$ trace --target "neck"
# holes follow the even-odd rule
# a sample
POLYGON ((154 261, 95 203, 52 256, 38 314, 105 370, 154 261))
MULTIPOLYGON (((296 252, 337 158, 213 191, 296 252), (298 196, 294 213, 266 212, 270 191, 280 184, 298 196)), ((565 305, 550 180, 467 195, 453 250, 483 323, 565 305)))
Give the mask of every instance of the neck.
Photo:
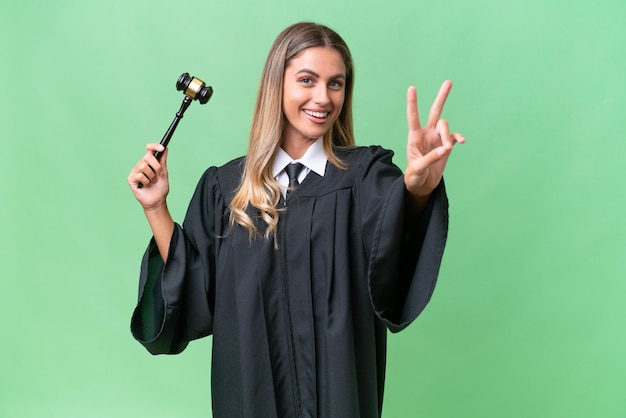
POLYGON ((306 138, 300 138, 296 139, 294 138, 290 139, 290 140, 286 138, 283 142, 282 147, 285 152, 294 160, 300 159, 305 153, 310 146, 316 141, 316 139, 306 138))

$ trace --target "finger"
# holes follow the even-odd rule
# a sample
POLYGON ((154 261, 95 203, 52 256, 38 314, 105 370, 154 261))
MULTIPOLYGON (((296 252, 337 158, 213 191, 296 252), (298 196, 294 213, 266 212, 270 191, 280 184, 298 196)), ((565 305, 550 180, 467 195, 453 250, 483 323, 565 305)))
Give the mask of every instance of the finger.
POLYGON ((148 151, 147 155, 150 159, 150 164, 157 174, 161 171, 166 171, 166 155, 169 149, 160 144, 155 144, 155 146, 150 148, 155 152, 148 151), (156 161, 158 164, 158 169, 154 162, 156 161))
POLYGON ((144 164, 141 169, 143 173, 151 182, 155 182, 158 177, 167 176, 167 165, 166 167, 168 153, 168 149, 166 147, 165 150, 161 155, 160 159, 157 159, 154 155, 150 153, 146 154, 142 160, 144 164))
POLYGON ((451 138, 454 142, 455 143, 464 144, 466 141, 464 137, 464 136, 457 132, 451 134, 451 138))
POLYGON ((141 161, 138 165, 138 169, 142 172, 148 177, 155 175, 162 169, 159 162, 150 152, 143 157, 141 161))
POLYGON ((408 127, 409 131, 413 131, 417 130, 421 128, 419 118, 417 106, 417 94, 415 86, 410 86, 407 91, 407 115, 408 127))
POLYGON ((163 145, 156 143, 150 143, 146 145, 146 153, 139 162, 145 162, 148 167, 153 171, 156 172, 160 169, 159 162, 154 156, 155 152, 162 152, 164 149, 163 145))
POLYGON ((447 148, 443 146, 441 146, 432 150, 422 157, 420 162, 423 170, 437 163, 442 160, 447 158, 450 154, 451 148, 447 148))
POLYGON ((167 173, 167 159, 169 151, 169 148, 165 148, 163 152, 159 161, 160 164, 163 172, 167 173))
POLYGON ((142 184, 142 187, 145 186, 149 185, 151 182, 150 178, 149 178, 142 172, 132 171, 127 178, 127 180, 130 186, 135 188, 139 188, 139 184, 142 184))
POLYGON ((146 146, 146 151, 149 153, 153 153, 157 151, 159 152, 163 152, 165 149, 166 148, 162 145, 158 143, 148 143, 146 146))
POLYGON ((442 85, 436 98, 431 107, 427 124, 427 128, 431 128, 436 126, 437 122, 440 118, 447 98, 452 86, 452 81, 446 80, 442 85))
POLYGON ((143 160, 139 163, 138 163, 134 171, 138 173, 143 177, 140 181, 146 179, 151 181, 152 180, 158 175, 158 172, 147 162, 143 160))
POLYGON ((447 148, 451 148, 453 144, 453 140, 450 133, 449 129, 449 125, 447 121, 448 120, 440 119, 437 123, 436 129, 441 139, 443 146, 447 148))

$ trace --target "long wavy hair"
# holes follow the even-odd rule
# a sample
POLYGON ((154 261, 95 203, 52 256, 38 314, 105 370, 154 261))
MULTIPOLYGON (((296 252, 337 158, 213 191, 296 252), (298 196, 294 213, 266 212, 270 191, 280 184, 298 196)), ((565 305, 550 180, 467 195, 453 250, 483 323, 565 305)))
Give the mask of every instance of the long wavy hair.
POLYGON ((279 217, 280 186, 272 175, 272 163, 277 150, 282 144, 283 133, 285 126, 285 117, 283 111, 283 86, 285 70, 289 63, 303 50, 313 47, 332 47, 341 54, 346 68, 345 95, 342 109, 332 127, 324 134, 323 141, 324 149, 331 163, 341 169, 346 169, 345 165, 335 154, 335 148, 355 146, 354 140, 352 110, 352 94, 354 82, 354 69, 351 54, 345 41, 335 32, 326 26, 307 22, 301 22, 290 26, 280 33, 272 45, 262 73, 250 133, 248 149, 242 179, 230 206, 230 220, 231 228, 236 223, 247 229, 251 240, 262 235, 267 239, 276 233, 279 217), (267 225, 263 234, 259 232, 248 211, 252 207, 256 208, 262 221, 267 225))

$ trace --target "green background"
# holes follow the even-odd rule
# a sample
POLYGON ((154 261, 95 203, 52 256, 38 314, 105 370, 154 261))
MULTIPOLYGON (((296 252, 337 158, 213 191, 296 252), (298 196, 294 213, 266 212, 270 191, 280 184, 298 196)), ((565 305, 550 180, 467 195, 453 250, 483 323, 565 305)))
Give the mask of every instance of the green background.
POLYGON ((423 119, 443 79, 455 82, 443 115, 469 142, 455 149, 446 173, 452 225, 438 286, 430 306, 410 328, 390 338, 384 417, 626 417, 626 267, 626 243, 623 122, 626 109, 626 4, 623 0, 427 1, 198 1, 2 1, 0 8, 0 298, 0 417, 202 417, 210 415, 210 337, 191 344, 181 356, 152 356, 130 337, 129 319, 135 303, 140 258, 151 233, 125 181, 127 173, 143 153, 145 142, 159 142, 183 98, 174 86, 180 73, 187 71, 214 86, 215 94, 207 105, 192 104, 172 141, 170 210, 181 221, 196 181, 208 165, 219 165, 244 153, 261 68, 272 41, 284 27, 299 20, 312 20, 334 27, 350 44, 356 64, 355 119, 358 144, 379 144, 397 151, 397 164, 405 166, 405 87, 416 84, 423 119))

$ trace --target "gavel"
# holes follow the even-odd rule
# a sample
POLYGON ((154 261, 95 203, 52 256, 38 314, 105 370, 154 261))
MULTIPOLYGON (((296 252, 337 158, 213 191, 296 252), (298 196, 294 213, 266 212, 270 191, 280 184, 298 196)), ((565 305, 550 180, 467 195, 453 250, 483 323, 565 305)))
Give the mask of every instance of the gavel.
MULTIPOLYGON (((192 76, 185 72, 177 79, 176 88, 179 91, 183 91, 185 96, 180 108, 176 114, 174 119, 165 134, 160 143, 165 149, 172 137, 180 120, 182 119, 185 112, 193 100, 197 100, 201 104, 206 104, 213 94, 213 90, 211 86, 207 86, 202 80, 192 76)), ((155 151, 154 155, 159 161, 163 152, 155 151)), ((140 182, 137 187, 141 189, 144 185, 140 182)))

